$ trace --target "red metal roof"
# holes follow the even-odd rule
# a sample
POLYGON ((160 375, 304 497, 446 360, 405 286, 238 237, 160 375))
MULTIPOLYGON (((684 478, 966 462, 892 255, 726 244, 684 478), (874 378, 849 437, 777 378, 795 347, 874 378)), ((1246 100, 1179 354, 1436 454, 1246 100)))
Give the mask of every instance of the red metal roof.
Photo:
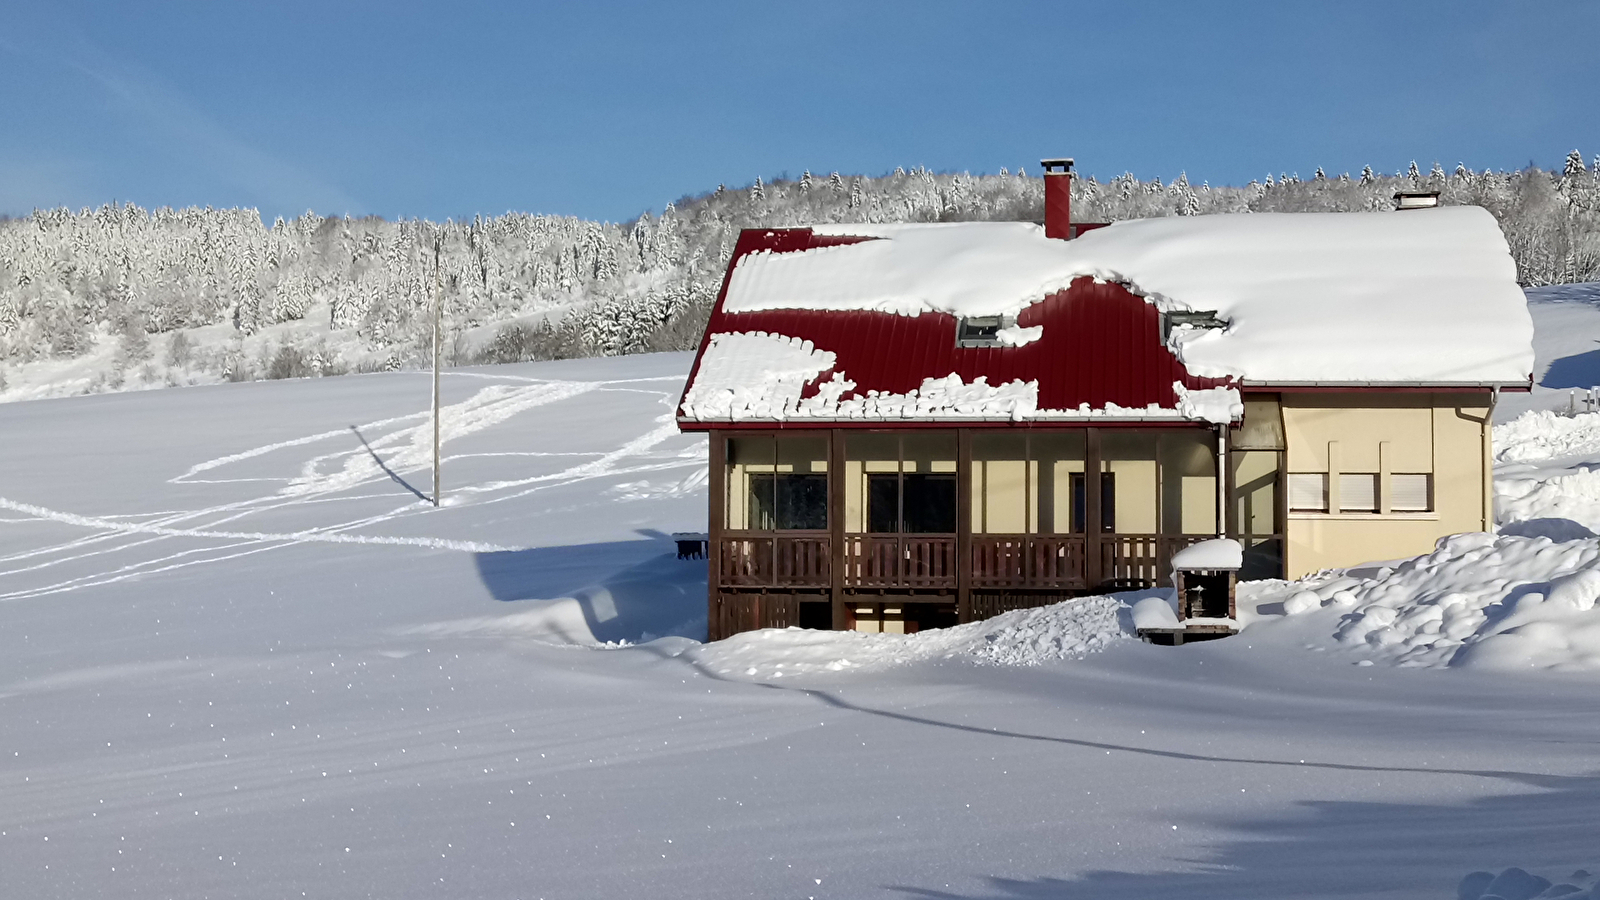
MULTIPOLYGON (((857 384, 850 397, 873 391, 902 395, 920 387, 924 379, 958 374, 966 384, 984 376, 991 386, 1018 380, 1039 382, 1039 409, 1074 410, 1082 404, 1100 410, 1110 403, 1126 408, 1175 407, 1174 381, 1192 389, 1218 386, 1227 380, 1193 377, 1161 342, 1159 313, 1152 305, 1118 285, 1080 278, 1064 290, 1024 309, 1017 319, 1019 327, 1044 326, 1042 338, 1019 347, 956 348, 956 318, 931 311, 914 317, 869 311, 776 310, 728 314, 723 308, 731 273, 741 257, 755 251, 786 252, 860 242, 871 238, 813 234, 809 228, 742 231, 688 380, 692 385, 711 335, 734 332, 763 332, 802 339, 836 355, 835 368, 817 380, 827 381, 835 370, 857 384)), ((882 428, 881 422, 842 420, 815 424, 882 428)))

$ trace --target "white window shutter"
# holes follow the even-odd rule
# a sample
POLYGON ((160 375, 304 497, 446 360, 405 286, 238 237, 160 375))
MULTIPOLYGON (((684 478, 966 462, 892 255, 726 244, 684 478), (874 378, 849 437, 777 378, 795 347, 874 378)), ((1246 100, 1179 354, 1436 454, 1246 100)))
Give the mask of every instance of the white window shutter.
POLYGON ((1341 473, 1339 482, 1340 494, 1340 511, 1359 512, 1374 512, 1378 509, 1377 496, 1377 475, 1369 473, 1341 473))
POLYGON ((1390 476, 1390 485, 1391 491, 1390 510, 1400 512, 1430 511, 1431 507, 1431 474, 1401 474, 1397 473, 1390 476))
POLYGON ((1325 512, 1328 507, 1328 477, 1326 473, 1289 473, 1288 478, 1288 491, 1291 510, 1325 512))

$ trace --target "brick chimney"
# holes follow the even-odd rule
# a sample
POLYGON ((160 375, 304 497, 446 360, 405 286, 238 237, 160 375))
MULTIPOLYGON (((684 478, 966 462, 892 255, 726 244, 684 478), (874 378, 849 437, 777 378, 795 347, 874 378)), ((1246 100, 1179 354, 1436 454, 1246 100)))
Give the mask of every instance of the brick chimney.
POLYGON ((1070 215, 1070 195, 1071 191, 1073 158, 1042 159, 1045 201, 1045 232, 1047 237, 1065 240, 1072 238, 1070 215))

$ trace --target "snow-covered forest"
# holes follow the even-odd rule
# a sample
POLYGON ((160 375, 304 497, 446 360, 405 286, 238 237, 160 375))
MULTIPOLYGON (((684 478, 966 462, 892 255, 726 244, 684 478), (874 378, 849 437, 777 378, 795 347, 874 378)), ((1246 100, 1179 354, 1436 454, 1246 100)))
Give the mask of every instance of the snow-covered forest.
MULTIPOLYGON (((458 364, 605 355, 687 348, 696 342, 740 228, 859 221, 1041 220, 1042 181, 1024 170, 979 176, 916 169, 878 177, 803 175, 686 197, 659 213, 621 224, 517 213, 458 222, 324 217, 311 213, 267 225, 250 209, 155 209, 116 205, 74 212, 60 208, 0 221, 0 393, 11 399, 154 386, 418 367, 429 357, 433 297, 443 296, 446 363, 458 364)), ((1396 190, 1440 189, 1443 204, 1480 204, 1500 219, 1525 284, 1572 283, 1600 278, 1600 156, 1590 165, 1574 150, 1561 171, 1476 172, 1463 166, 1396 173, 1281 175, 1230 188, 1121 175, 1104 183, 1088 175, 1074 182, 1074 219, 1088 221, 1235 212, 1388 210, 1396 190)))

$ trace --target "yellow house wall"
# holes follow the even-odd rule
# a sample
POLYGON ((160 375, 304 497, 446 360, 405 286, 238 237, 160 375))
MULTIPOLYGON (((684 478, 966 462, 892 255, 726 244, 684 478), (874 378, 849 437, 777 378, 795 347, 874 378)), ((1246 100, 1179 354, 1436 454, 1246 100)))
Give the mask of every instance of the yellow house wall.
MULTIPOLYGON (((1438 539, 1449 534, 1486 529, 1487 394, 1394 393, 1390 394, 1284 394, 1282 398, 1288 472, 1371 473, 1380 474, 1380 513, 1290 513, 1287 524, 1286 575, 1292 579, 1323 569, 1412 556, 1430 552, 1438 539), (1388 474, 1427 472, 1433 475, 1433 511, 1424 513, 1387 513, 1388 474)), ((1337 502, 1337 489, 1330 484, 1330 504, 1337 502)))

